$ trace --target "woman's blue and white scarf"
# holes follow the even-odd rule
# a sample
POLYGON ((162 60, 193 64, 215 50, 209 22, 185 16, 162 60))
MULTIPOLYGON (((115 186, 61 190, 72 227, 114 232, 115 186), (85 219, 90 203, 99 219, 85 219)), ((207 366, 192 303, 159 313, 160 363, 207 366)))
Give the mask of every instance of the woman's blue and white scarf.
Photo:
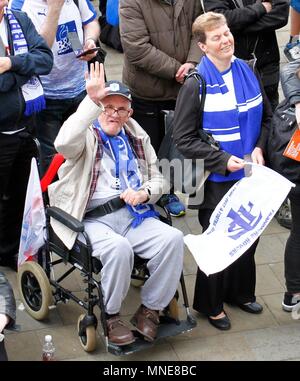
MULTIPOLYGON (((259 83, 255 75, 246 62, 235 57, 233 57, 230 69, 221 74, 209 58, 204 56, 197 68, 198 72, 205 78, 206 84, 206 97, 203 115, 203 129, 207 132, 212 134, 215 139, 220 142, 221 149, 238 157, 242 158, 252 152, 260 135, 263 109, 262 97, 259 83), (232 74, 235 95, 227 87, 222 76, 231 70, 232 74), (231 97, 235 97, 234 103, 231 97)), ((235 180, 244 177, 244 169, 236 172, 231 173, 226 177, 212 172, 209 178, 212 181, 219 182, 235 180)))
MULTIPOLYGON (((118 135, 114 136, 110 136, 104 133, 97 119, 92 125, 99 131, 103 145, 109 152, 115 163, 115 171, 114 175, 120 187, 120 190, 124 191, 128 188, 131 188, 135 190, 139 190, 141 186, 141 181, 138 169, 137 160, 127 137, 125 133, 122 129, 118 135)), ((149 204, 140 204, 134 207, 130 205, 126 204, 127 208, 133 217, 132 227, 136 227, 142 223, 145 218, 159 216, 159 213, 155 211, 153 205, 149 204)))
MULTIPOLYGON (((28 82, 21 87, 22 92, 25 102, 25 108, 24 115, 27 116, 40 111, 46 107, 43 89, 40 80, 36 76, 32 76, 28 82)), ((28 52, 28 46, 22 30, 12 11, 6 7, 5 12, 7 16, 10 29, 12 36, 12 40, 14 52, 15 55, 23 54, 28 52)))

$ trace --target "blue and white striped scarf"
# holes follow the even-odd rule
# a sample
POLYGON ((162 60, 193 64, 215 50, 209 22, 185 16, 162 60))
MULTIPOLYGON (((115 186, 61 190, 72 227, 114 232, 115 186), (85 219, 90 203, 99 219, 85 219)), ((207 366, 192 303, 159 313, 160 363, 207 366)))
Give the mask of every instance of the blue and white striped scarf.
MULTIPOLYGON (((222 76, 229 72, 220 73, 210 59, 205 56, 197 67, 198 72, 205 78, 206 84, 206 97, 203 115, 203 129, 207 132, 213 135, 214 139, 220 142, 221 149, 238 157, 242 158, 253 151, 260 135, 263 109, 262 97, 259 83, 255 75, 246 62, 235 57, 233 57, 230 69, 232 73, 236 101, 235 107, 233 109, 232 97, 234 94, 230 94, 222 76)), ((217 182, 236 180, 244 177, 244 169, 236 172, 231 173, 227 176, 223 176, 219 174, 213 173, 209 176, 209 180, 217 182)))
MULTIPOLYGON (((21 88, 22 92, 25 102, 25 108, 24 115, 27 116, 40 111, 46 107, 43 89, 40 80, 36 76, 32 76, 27 83, 24 84, 21 88)), ((12 40, 14 52, 15 55, 23 54, 28 52, 28 46, 22 30, 12 11, 6 7, 5 12, 7 16, 10 29, 12 36, 12 40)))
MULTIPOLYGON (((123 130, 116 136, 109 136, 102 130, 98 120, 93 122, 93 127, 99 131, 103 145, 110 153, 110 155, 114 160, 115 164, 114 175, 118 181, 121 190, 124 191, 128 188, 131 188, 135 190, 139 190, 141 186, 141 181, 138 170, 137 161, 127 137, 123 130)), ((134 219, 131 226, 134 228, 141 224, 145 218, 152 217, 158 217, 159 213, 155 211, 153 205, 149 204, 140 204, 135 207, 127 204, 125 205, 134 219)))

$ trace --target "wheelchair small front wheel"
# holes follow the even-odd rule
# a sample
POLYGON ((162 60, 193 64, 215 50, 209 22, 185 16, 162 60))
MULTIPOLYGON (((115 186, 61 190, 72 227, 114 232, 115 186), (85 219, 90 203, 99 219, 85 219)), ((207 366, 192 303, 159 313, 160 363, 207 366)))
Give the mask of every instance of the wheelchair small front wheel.
POLYGON ((45 319, 48 315, 49 311, 49 307, 52 301, 52 293, 50 283, 48 278, 45 272, 41 266, 36 262, 28 261, 21 265, 18 270, 17 277, 18 287, 21 299, 27 311, 33 318, 37 320, 41 320, 45 319))
POLYGON ((91 352, 95 350, 96 346, 96 329, 94 325, 84 326, 81 325, 82 320, 85 318, 85 314, 81 314, 78 319, 77 325, 77 329, 80 342, 81 345, 86 352, 91 352))

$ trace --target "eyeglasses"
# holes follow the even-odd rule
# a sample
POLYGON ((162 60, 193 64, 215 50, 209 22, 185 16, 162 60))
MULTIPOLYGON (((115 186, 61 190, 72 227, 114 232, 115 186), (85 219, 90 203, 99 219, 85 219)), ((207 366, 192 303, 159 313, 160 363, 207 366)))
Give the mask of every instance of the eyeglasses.
POLYGON ((123 118, 128 116, 130 111, 123 108, 115 108, 111 106, 108 106, 104 107, 104 113, 108 116, 113 116, 115 112, 116 112, 118 116, 123 118))

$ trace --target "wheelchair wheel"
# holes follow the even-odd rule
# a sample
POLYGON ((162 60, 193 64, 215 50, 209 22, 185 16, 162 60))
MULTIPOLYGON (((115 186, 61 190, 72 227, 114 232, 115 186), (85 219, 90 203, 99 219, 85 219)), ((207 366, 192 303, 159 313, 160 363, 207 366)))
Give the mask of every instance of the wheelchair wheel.
POLYGON ((83 319, 84 319, 85 315, 81 314, 78 319, 77 328, 78 333, 80 342, 81 345, 86 352, 91 352, 95 350, 96 346, 96 329, 94 325, 90 325, 86 327, 83 327, 82 332, 81 334, 80 324, 83 319))
POLYGON ((52 293, 50 283, 48 278, 42 267, 38 263, 29 261, 31 262, 26 262, 19 267, 17 276, 18 286, 19 291, 21 299, 27 311, 34 319, 38 320, 42 320, 46 318, 49 312, 49 307, 52 301, 52 293))

